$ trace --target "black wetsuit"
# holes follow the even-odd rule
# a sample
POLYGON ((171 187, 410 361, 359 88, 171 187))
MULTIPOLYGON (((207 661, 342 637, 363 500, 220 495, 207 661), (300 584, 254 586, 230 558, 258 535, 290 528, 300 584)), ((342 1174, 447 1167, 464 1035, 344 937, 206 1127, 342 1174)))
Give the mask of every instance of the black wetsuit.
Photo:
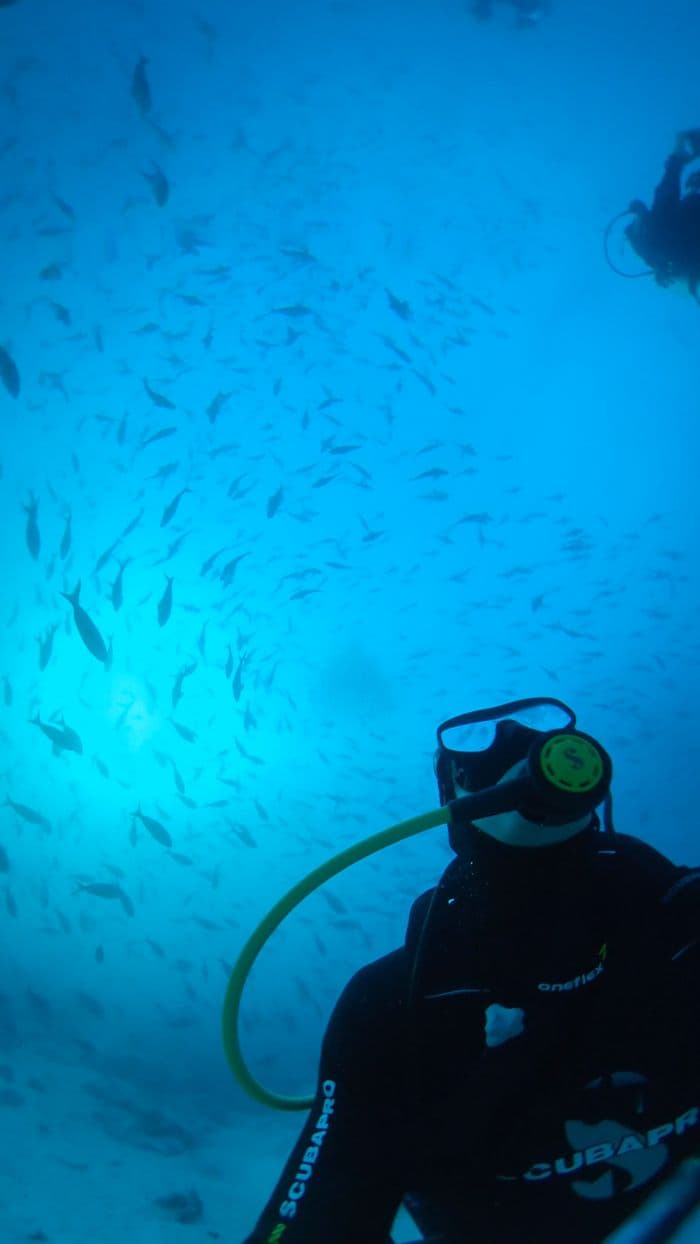
POLYGON ((666 160, 664 176, 656 189, 651 210, 638 200, 629 209, 636 217, 624 230, 636 253, 651 267, 659 284, 668 285, 679 279, 687 281, 690 292, 697 298, 700 284, 700 193, 692 191, 682 195, 682 172, 690 160, 690 156, 674 153, 666 160))
POLYGON ((394 1214, 402 1200, 426 1237, 450 1244, 562 1244, 595 1244, 626 1218, 683 1157, 700 1148, 700 871, 680 868, 637 839, 617 834, 612 856, 609 836, 590 830, 564 846, 537 850, 504 847, 473 830, 477 840, 471 855, 454 860, 438 887, 413 905, 405 947, 360 970, 344 990, 325 1033, 315 1105, 249 1244, 388 1244, 394 1214))

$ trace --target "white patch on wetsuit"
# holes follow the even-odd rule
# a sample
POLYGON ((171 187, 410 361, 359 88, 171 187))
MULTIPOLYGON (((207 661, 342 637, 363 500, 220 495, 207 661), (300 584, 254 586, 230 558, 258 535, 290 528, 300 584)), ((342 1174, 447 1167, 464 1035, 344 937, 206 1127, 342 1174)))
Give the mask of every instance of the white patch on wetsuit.
POLYGON ((525 1011, 518 1007, 505 1007, 499 1004, 491 1004, 485 1011, 485 1037, 487 1047, 494 1048, 519 1035, 524 1031, 525 1011))

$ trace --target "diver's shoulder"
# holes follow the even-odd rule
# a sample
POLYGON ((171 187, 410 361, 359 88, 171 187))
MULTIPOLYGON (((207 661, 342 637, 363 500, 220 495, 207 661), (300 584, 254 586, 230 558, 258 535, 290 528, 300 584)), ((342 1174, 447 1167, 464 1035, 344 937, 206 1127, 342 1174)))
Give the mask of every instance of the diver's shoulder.
POLYGON ((673 901, 679 892, 691 890, 700 895, 700 867, 677 863, 652 845, 633 835, 616 832, 613 852, 615 876, 615 888, 629 897, 633 895, 666 906, 673 901))
POLYGON ((331 1016, 324 1039, 324 1058, 349 1068, 362 1069, 374 1077, 380 1064, 383 1068, 389 1051, 393 1059, 404 1044, 408 1011, 407 1005, 409 970, 406 952, 401 948, 367 964, 354 973, 343 989, 331 1016))
POLYGON ((680 864, 676 862, 657 848, 637 836, 616 831, 614 838, 614 851, 618 858, 631 864, 645 867, 652 874, 656 871, 659 876, 675 873, 680 875, 695 868, 695 865, 680 864))
POLYGON ((403 990, 408 979, 409 965, 405 948, 401 947, 381 957, 366 964, 354 973, 346 985, 342 996, 355 1004, 366 1006, 378 999, 386 999, 397 994, 403 990))

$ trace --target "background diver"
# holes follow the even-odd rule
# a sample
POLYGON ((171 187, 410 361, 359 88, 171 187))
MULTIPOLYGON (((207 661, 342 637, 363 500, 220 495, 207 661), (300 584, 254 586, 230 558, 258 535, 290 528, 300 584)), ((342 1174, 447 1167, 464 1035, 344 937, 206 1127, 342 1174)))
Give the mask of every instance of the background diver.
POLYGON ((455 717, 439 727, 435 767, 441 805, 450 804, 450 845, 456 854, 436 888, 420 896, 411 908, 405 945, 360 970, 344 989, 325 1032, 315 1101, 282 1175, 247 1244, 389 1244, 392 1221, 402 1202, 431 1244, 513 1244, 526 1238, 542 1244, 595 1244, 626 1219, 667 1174, 700 1145, 700 870, 680 867, 637 838, 614 832, 607 797, 602 827, 590 794, 585 815, 549 811, 535 798, 514 809, 472 821, 456 818, 451 801, 473 791, 503 799, 502 784, 531 780, 533 754, 543 757, 576 732, 574 713, 559 701, 543 697, 455 717))
POLYGON ((679 132, 674 150, 666 159, 664 174, 656 189, 651 209, 636 198, 622 216, 630 214, 634 217, 624 231, 635 252, 648 266, 660 286, 668 286, 677 281, 686 281, 690 293, 700 302, 700 172, 696 171, 684 178, 685 167, 700 157, 700 129, 679 132))

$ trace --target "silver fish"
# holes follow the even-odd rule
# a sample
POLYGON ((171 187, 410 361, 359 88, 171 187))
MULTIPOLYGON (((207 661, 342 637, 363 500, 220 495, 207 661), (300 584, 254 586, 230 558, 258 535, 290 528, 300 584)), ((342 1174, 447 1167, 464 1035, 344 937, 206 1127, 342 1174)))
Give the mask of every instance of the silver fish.
POLYGON ((172 609, 172 588, 173 580, 172 576, 166 576, 167 581, 167 585, 158 605, 158 622, 162 628, 170 618, 172 609))
POLYGON ((161 517, 160 524, 161 528, 166 526, 175 515, 181 499, 185 494, 192 491, 187 487, 184 487, 164 509, 161 517))
POLYGON ((30 722, 39 727, 46 736, 54 744, 54 748, 58 751, 67 750, 80 755, 84 754, 82 742, 77 732, 63 723, 60 728, 41 721, 38 713, 30 722))
POLYGON ((151 92, 145 69, 148 59, 141 55, 134 69, 132 77, 131 94, 142 116, 150 111, 152 104, 151 92))
POLYGON ((30 503, 22 507, 27 515, 27 521, 26 525, 25 536, 27 547, 31 556, 35 560, 38 558, 41 547, 41 542, 37 519, 38 507, 38 502, 32 493, 30 496, 30 503))
POLYGON ((115 611, 119 611, 123 602, 123 576, 125 568, 133 559, 128 558, 124 561, 119 563, 120 568, 116 578, 113 583, 112 587, 111 596, 112 603, 115 611))
POLYGON ((83 892, 109 900, 117 900, 121 902, 123 908, 129 916, 134 916, 134 907, 129 897, 120 886, 114 883, 85 883, 76 881, 77 888, 73 893, 83 892))
POLYGON ((40 647, 39 656, 39 668, 43 671, 47 666, 50 660, 52 652, 54 636, 58 627, 55 624, 49 627, 47 633, 42 637, 38 639, 40 647))
POLYGON ((184 679, 193 673, 196 668, 196 662, 185 666, 177 675, 175 681, 171 695, 171 700, 173 707, 176 707, 182 697, 182 686, 184 679))
POLYGON ((65 525, 59 551, 61 559, 65 560, 71 547, 72 541, 71 512, 68 508, 65 518, 65 525))
POLYGON ((16 364, 10 354, 0 345, 0 378, 8 392, 14 399, 19 396, 21 385, 19 372, 16 364))
POLYGON ((72 605, 74 619, 79 634, 89 652, 98 660, 107 667, 110 662, 110 655, 103 639, 96 625, 79 603, 81 584, 80 580, 72 593, 60 593, 72 605))
POLYGON ((154 818, 142 813, 139 805, 136 811, 131 813, 132 816, 140 820, 147 830, 156 841, 167 848, 172 847, 172 839, 170 835, 163 825, 154 818))
POLYGON ((155 161, 151 161, 152 167, 152 171, 142 171, 142 175, 149 185, 154 199, 156 203, 159 207, 163 207, 166 203, 169 197, 170 189, 168 181, 160 166, 155 161))
POLYGON ((10 806, 20 818, 28 823, 39 825, 47 832, 51 833, 51 824, 45 816, 29 806, 14 801, 8 797, 4 800, 4 806, 10 806))

